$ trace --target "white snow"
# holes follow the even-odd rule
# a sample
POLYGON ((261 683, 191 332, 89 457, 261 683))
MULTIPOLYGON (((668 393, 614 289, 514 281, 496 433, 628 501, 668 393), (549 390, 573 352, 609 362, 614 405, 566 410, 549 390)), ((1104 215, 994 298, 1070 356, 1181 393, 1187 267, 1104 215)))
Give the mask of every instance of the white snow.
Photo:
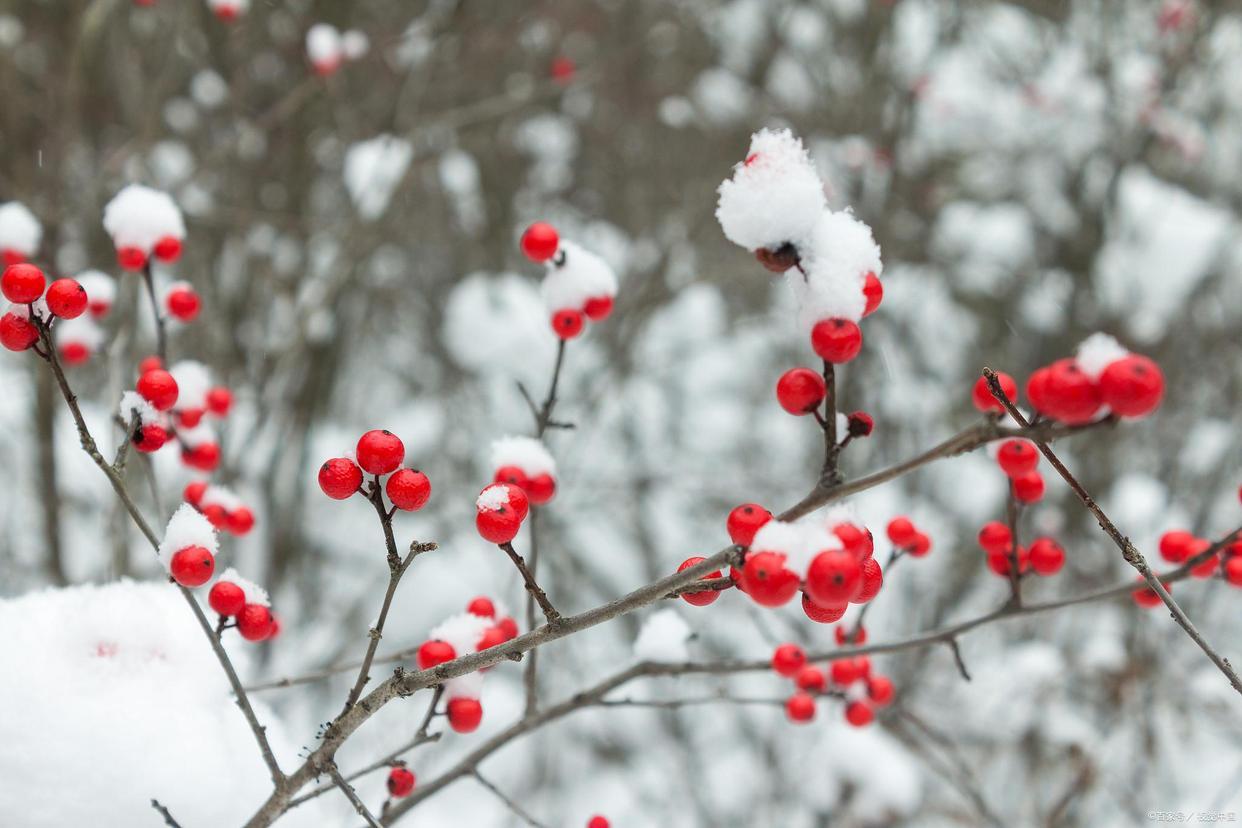
POLYGON ((366 34, 357 30, 347 30, 341 37, 340 44, 344 57, 348 60, 357 60, 366 55, 369 50, 370 42, 366 34))
POLYGON ((634 644, 634 656, 641 661, 651 661, 668 663, 686 661, 689 657, 687 645, 692 633, 689 627, 677 611, 672 609, 661 609, 648 616, 643 623, 634 644))
POLYGON ((125 187, 112 198, 105 207, 103 217, 104 228, 111 236, 116 247, 136 247, 149 254, 157 242, 164 237, 185 238, 185 228, 182 213, 170 196, 163 192, 139 184, 132 184, 125 187))
POLYGON ((458 656, 475 652, 480 638, 486 630, 494 625, 493 620, 462 611, 449 617, 428 632, 428 640, 438 640, 446 642, 454 648, 458 656))
POLYGON ((136 410, 142 425, 158 424, 162 423, 162 416, 149 402, 134 390, 127 390, 122 394, 117 411, 122 420, 128 423, 136 410))
POLYGON ((804 577, 812 559, 821 551, 842 549, 842 542, 829 530, 836 522, 827 525, 820 518, 810 518, 791 523, 772 519, 756 532, 751 548, 755 552, 769 551, 786 555, 786 568, 804 577))
POLYGON ((1094 381, 1098 382, 1102 374, 1111 363, 1128 356, 1130 352, 1113 337, 1100 331, 1089 336, 1078 345, 1076 353, 1076 362, 1079 368, 1094 381))
POLYGON ((786 272, 786 279, 797 301, 799 326, 807 333, 820 321, 832 318, 844 318, 856 322, 861 319, 866 303, 863 288, 867 271, 881 275, 880 251, 873 238, 870 228, 847 211, 839 212, 824 211, 819 218, 808 242, 801 247, 802 269, 792 268, 786 272))
POLYGON ((776 249, 788 241, 800 246, 808 240, 826 204, 822 183, 802 142, 787 129, 777 130, 764 129, 754 134, 745 160, 735 166, 733 176, 720 185, 716 216, 727 238, 750 251, 763 248, 776 249))
POLYGON ((103 344, 106 338, 103 330, 88 314, 71 319, 62 319, 57 322, 54 331, 56 342, 61 345, 74 343, 83 345, 92 353, 97 352, 103 344))
POLYGON ((270 606, 270 599, 267 591, 253 582, 240 576, 235 568, 229 567, 218 577, 217 582, 226 582, 234 584, 242 589, 247 604, 256 604, 264 606, 270 606))
POLYGON ((199 506, 216 505, 231 513, 245 506, 245 502, 228 487, 212 484, 205 489, 200 500, 199 506))
POLYGON ((86 292, 90 303, 102 302, 111 305, 115 302, 117 288, 115 280, 106 273, 96 270, 86 270, 74 277, 86 292))
POLYGON ((192 428, 178 427, 177 434, 179 441, 189 448, 195 448, 204 444, 217 442, 216 434, 205 419, 197 426, 192 428))
POLYGON ((547 310, 551 313, 565 309, 582 310, 588 299, 600 297, 614 297, 618 291, 616 274, 603 258, 568 240, 561 240, 560 252, 564 254, 564 263, 558 266, 554 263, 555 257, 548 262, 546 274, 542 284, 542 292, 547 310))
POLYGON ((25 257, 33 256, 37 252, 42 235, 41 224, 31 211, 22 203, 15 201, 0 204, 0 251, 11 250, 25 257))
POLYGON ((169 372, 176 381, 178 389, 177 410, 181 411, 206 409, 206 396, 211 386, 209 370, 203 363, 192 360, 182 360, 169 367, 169 372))
POLYGON ((340 33, 334 26, 324 23, 319 23, 310 27, 306 36, 306 51, 311 62, 317 66, 331 66, 340 62, 343 51, 342 39, 340 33))
POLYGON ((175 553, 187 547, 194 546, 204 547, 214 555, 218 554, 218 542, 215 530, 209 521, 190 504, 182 503, 170 519, 158 549, 158 555, 166 569, 170 566, 171 560, 175 553))
POLYGON ((479 510, 490 511, 497 511, 510 503, 509 487, 504 484, 493 484, 483 489, 476 501, 476 505, 479 510))
POLYGON ((544 474, 556 476, 556 465, 555 460, 541 441, 536 438, 521 436, 506 436, 493 441, 491 448, 491 463, 493 470, 505 466, 517 466, 530 477, 544 474))
POLYGON ((383 134, 371 139, 352 144, 346 151, 343 172, 345 185, 359 213, 365 220, 373 221, 384 213, 397 186, 405 175, 413 156, 413 147, 407 140, 388 134, 383 134))

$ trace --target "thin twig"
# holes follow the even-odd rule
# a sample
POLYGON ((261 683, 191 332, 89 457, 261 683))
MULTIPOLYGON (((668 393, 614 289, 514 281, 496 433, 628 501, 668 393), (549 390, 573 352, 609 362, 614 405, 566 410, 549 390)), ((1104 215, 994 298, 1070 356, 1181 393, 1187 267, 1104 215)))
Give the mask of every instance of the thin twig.
POLYGON ((508 555, 523 578, 526 590, 538 604, 547 620, 549 625, 556 626, 563 622, 561 614, 552 605, 543 589, 539 586, 524 559, 514 548, 510 542, 499 545, 508 555))
MULTIPOLYGON (((532 715, 537 708, 537 677, 538 649, 530 652, 523 670, 523 683, 525 695, 525 715, 532 715)), ((539 554, 538 530, 539 518, 539 508, 531 509, 529 525, 530 553, 529 565, 533 579, 537 569, 539 554)), ((533 594, 528 594, 526 602, 525 617, 527 629, 533 629, 536 623, 535 606, 536 602, 533 594)))
POLYGON ((825 403, 825 412, 820 422, 824 433, 825 455, 820 480, 820 486, 834 486, 843 482, 838 466, 838 460, 841 447, 838 445, 837 422, 837 410, 835 366, 824 359, 823 364, 823 376, 826 386, 825 403))
POLYGON ((364 819, 371 828, 384 828, 378 820, 370 811, 358 796, 356 792, 352 787, 341 775, 335 764, 330 764, 326 769, 334 784, 339 788, 354 807, 356 812, 364 819))
POLYGON ((516 816, 532 828, 548 828, 545 824, 537 820, 498 788, 484 777, 476 768, 472 773, 479 783, 487 789, 498 799, 516 816))
POLYGON ((176 820, 172 815, 167 807, 162 804, 156 799, 152 798, 150 801, 152 807, 160 813, 166 825, 170 828, 181 828, 180 824, 176 820))
POLYGON ((964 680, 970 682, 972 678, 966 666, 956 637, 948 638, 947 644, 952 652, 957 669, 964 680))
POLYGON ((162 363, 167 364, 167 346, 166 323, 164 316, 160 308, 155 288, 151 260, 149 256, 143 267, 143 276, 154 318, 157 337, 157 353, 162 363))
POLYGON ((1011 539, 1008 553, 1009 565, 1008 579, 1010 583, 1011 599, 1015 606, 1020 607, 1022 603, 1018 523, 1018 503, 1013 481, 1009 479, 1006 507, 1007 522, 1011 539))

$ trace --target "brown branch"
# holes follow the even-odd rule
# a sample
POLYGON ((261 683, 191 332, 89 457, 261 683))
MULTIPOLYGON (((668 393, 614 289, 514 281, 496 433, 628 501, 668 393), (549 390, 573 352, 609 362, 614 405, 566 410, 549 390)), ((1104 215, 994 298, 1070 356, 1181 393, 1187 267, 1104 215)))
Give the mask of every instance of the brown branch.
MULTIPOLYGON (((523 683, 525 695, 525 715, 532 715, 537 707, 537 676, 538 650, 532 650, 523 669, 523 683)), ((529 534, 530 542, 530 567, 532 579, 534 578, 538 562, 539 545, 538 540, 538 519, 539 509, 531 509, 529 534)), ((527 596, 525 615, 526 629, 534 629, 536 622, 535 608, 536 602, 533 592, 527 596)))
POLYGON ((161 815, 166 825, 170 828, 181 828, 180 824, 176 821, 167 807, 163 805, 156 799, 152 798, 150 801, 151 806, 161 815))
POLYGON ((840 449, 837 431, 837 410, 835 368, 831 362, 823 360, 823 376, 826 388, 825 401, 825 413, 820 421, 824 433, 825 455, 819 487, 840 485, 843 481, 838 465, 840 449))
POLYGON ((325 769, 335 785, 339 788, 354 807, 355 811, 373 828, 382 828, 381 824, 365 805, 352 787, 341 775, 334 762, 325 769))
POLYGON ((157 353, 162 363, 167 367, 167 344, 166 321, 159 304, 155 288, 151 259, 149 255, 143 267, 143 276, 154 318, 157 337, 157 353))
MULTIPOLYGON (((1096 519, 1101 528, 1119 549, 1123 557, 1142 577, 1168 608, 1174 619, 1227 678, 1235 690, 1242 695, 1242 682, 1227 659, 1223 657, 1209 644, 1152 571, 1146 559, 1118 529, 1045 441, 1037 437, 1032 437, 1040 451, 1096 519)), ((996 373, 989 368, 983 368, 983 374, 993 395, 1020 426, 1027 428, 1030 424, 1001 388, 996 373)))
POLYGON ((1011 540, 1008 554, 1009 562, 1008 578, 1011 592, 1011 599, 1015 606, 1020 607, 1022 603, 1018 525, 1018 505, 1013 481, 1009 480, 1006 507, 1007 524, 1010 531, 1011 540))
POLYGON ((505 551, 523 578, 526 590, 541 609, 550 626, 556 626, 562 623, 563 617, 552 605, 543 589, 539 586, 524 559, 514 548, 510 541, 499 545, 501 549, 505 551))

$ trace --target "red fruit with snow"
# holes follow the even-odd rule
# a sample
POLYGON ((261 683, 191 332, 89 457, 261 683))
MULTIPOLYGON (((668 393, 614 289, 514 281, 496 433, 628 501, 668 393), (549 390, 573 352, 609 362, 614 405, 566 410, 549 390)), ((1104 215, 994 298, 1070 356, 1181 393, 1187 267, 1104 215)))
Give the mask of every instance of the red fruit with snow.
POLYGON ((771 513, 759 504, 747 503, 736 507, 729 513, 726 523, 726 529, 733 543, 747 548, 753 541, 755 533, 772 518, 771 513))
POLYGON ((242 588, 236 584, 222 580, 214 584, 208 594, 208 602, 213 611, 222 616, 231 617, 239 614, 245 605, 245 594, 242 588))
POLYGON ((132 444, 137 451, 144 453, 152 453, 160 449, 169 442, 171 436, 166 429, 157 424, 139 425, 132 438, 132 444))
POLYGON ((779 675, 792 678, 797 675, 806 664, 806 655, 803 649, 795 644, 787 643, 778 646, 774 651, 771 661, 772 668, 779 675))
POLYGON ((321 489, 328 497, 339 500, 345 500, 357 492, 363 481, 362 470, 350 459, 342 457, 328 460, 321 465, 318 474, 318 482, 321 489))
POLYGON ((0 276, 0 289, 6 299, 15 304, 27 304, 35 302, 43 295, 46 282, 44 274, 39 268, 33 265, 21 263, 9 265, 0 276))
POLYGON ((520 436, 508 436, 493 441, 491 448, 491 465, 496 470, 493 479, 494 483, 504 483, 520 488, 526 495, 530 503, 540 505, 550 502, 556 494, 556 462, 542 442, 536 438, 520 436))
MULTIPOLYGON (((706 606, 716 601, 721 594, 717 589, 693 593, 684 593, 679 596, 690 605, 697 606, 706 606)), ((700 556, 688 558, 680 564, 677 571, 679 572, 703 562, 705 558, 700 556)), ((706 580, 723 577, 720 570, 715 570, 703 576, 698 580, 706 580)))
POLYGON ((451 699, 447 705, 447 715, 450 727, 457 733, 470 733, 476 730, 481 722, 483 714, 483 709, 478 699, 461 697, 451 699))
POLYGON ((153 248, 154 255, 162 261, 171 263, 177 260, 180 256, 182 252, 182 243, 180 239, 174 236, 164 236, 157 240, 153 248))
POLYGON ((478 596, 470 601, 465 610, 470 614, 485 618, 494 618, 496 611, 494 603, 491 599, 485 596, 478 596))
POLYGON ((390 771, 386 784, 389 795, 395 798, 402 798, 411 794, 415 788, 416 776, 406 767, 394 767, 390 771))
POLYGON ((143 269, 147 262, 147 256, 141 248, 134 246, 126 246, 117 248, 116 254, 118 266, 127 271, 139 271, 143 269))
POLYGON ((507 484, 491 484, 483 490, 476 501, 476 527, 481 537, 490 542, 499 545, 511 542, 518 532, 528 510, 528 500, 521 489, 507 484))
POLYGON ((458 655, 452 645, 440 640, 425 641, 419 648, 416 657, 416 662, 420 670, 426 670, 455 659, 458 655))
POLYGON ((187 284, 181 283, 170 289, 165 298, 165 306, 170 316, 182 322, 189 322, 194 320, 198 315, 201 308, 201 301, 199 295, 187 284))
MULTIPOLYGON (((972 391, 972 402, 976 409, 984 413, 1002 413, 1006 410, 991 392, 990 387, 985 377, 980 376, 976 381, 972 391)), ((998 381, 1005 395, 1012 401, 1017 402, 1017 385, 1013 377, 1003 372, 996 372, 998 381)))
POLYGON ((874 272, 869 271, 865 274, 864 281, 863 292, 866 299, 866 304, 862 314, 864 318, 871 315, 880 307, 883 297, 883 284, 874 272))
POLYGON ((395 435, 386 430, 371 430, 362 435, 358 442, 356 449, 357 463, 365 473, 376 475, 388 474, 398 468, 404 459, 405 451, 402 441, 395 435))
POLYGON ((813 720, 816 712, 815 698, 806 692, 797 692, 786 701, 786 713, 790 721, 797 723, 804 723, 813 720))
POLYGON ((161 369, 155 369, 143 373, 139 378, 136 384, 136 389, 140 395, 159 411, 167 411, 173 408, 177 402, 179 391, 177 382, 168 371, 161 369))
POLYGON ((1028 441, 1019 439, 1010 439, 1002 443, 997 454, 997 461, 1003 471, 1012 479, 1024 476, 1034 471, 1038 465, 1039 453, 1033 444, 1028 441))
POLYGON ((811 345, 816 354, 829 363, 838 364, 849 362, 857 356, 862 346, 862 337, 861 330, 855 322, 841 318, 834 318, 818 322, 811 331, 811 345))
POLYGON ((814 412, 823 401, 826 394, 826 382, 819 373, 804 367, 798 367, 785 372, 778 380, 776 387, 776 396, 781 407, 787 412, 796 416, 803 416, 814 412))
POLYGON ((816 555, 812 560, 806 574, 806 590, 816 604, 823 606, 837 606, 848 602, 858 595, 862 582, 862 569, 857 557, 843 550, 827 550, 816 555))
POLYGON ((24 315, 11 311, 0 317, 0 343, 8 350, 18 352, 31 348, 39 339, 38 328, 24 315))
POLYGON ((52 282, 46 293, 46 301, 49 309, 52 314, 62 319, 74 319, 86 312, 89 301, 86 291, 78 281, 63 277, 52 282))
POLYGON ((421 509, 428 501, 431 494, 431 484, 426 475, 420 471, 412 469, 400 469, 390 476, 386 484, 386 492, 393 505, 399 509, 406 511, 415 511, 421 509))
POLYGON ((1164 389, 1164 378, 1158 365, 1146 357, 1135 353, 1109 364, 1101 374, 1099 386, 1103 402, 1116 415, 1126 417, 1140 417, 1148 415, 1158 407, 1163 397, 1164 389))
POLYGON ((258 604, 246 604, 237 616, 237 628, 240 635, 247 641, 258 642, 273 637, 278 630, 277 624, 268 607, 258 604))
POLYGON ((560 240, 558 232, 552 225, 545 222, 535 222, 528 226, 522 235, 520 245, 522 252, 532 261, 538 263, 544 262, 553 257, 559 248, 560 240))
POLYGON ((215 563, 213 554, 206 548, 199 546, 187 546, 175 552, 171 559, 169 570, 173 579, 182 586, 192 588, 205 584, 211 577, 214 572, 215 563))
POLYGON ((774 607, 783 605, 793 598, 799 587, 799 576, 785 566, 786 558, 784 554, 760 551, 748 556, 742 571, 742 585, 745 592, 757 603, 763 606, 774 607))
POLYGON ((574 309, 562 309, 555 312, 551 319, 551 325, 553 330, 560 339, 565 340, 573 339, 582 333, 585 323, 585 317, 581 311, 574 309))
POLYGON ((587 318, 594 322, 600 322, 605 320, 612 312, 614 305, 614 299, 610 296, 597 296, 587 299, 583 307, 583 311, 587 318))

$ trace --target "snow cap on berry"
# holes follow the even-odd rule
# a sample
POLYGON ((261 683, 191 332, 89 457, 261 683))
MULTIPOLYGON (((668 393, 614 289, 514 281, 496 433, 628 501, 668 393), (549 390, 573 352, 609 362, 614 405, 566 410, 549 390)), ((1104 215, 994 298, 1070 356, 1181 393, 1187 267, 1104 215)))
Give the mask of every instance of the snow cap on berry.
POLYGON ((862 319, 866 306, 866 298, 863 292, 867 272, 881 273, 880 250, 873 237, 871 228, 847 211, 835 212, 825 210, 818 218, 809 241, 802 248, 802 269, 792 268, 786 272, 786 278, 797 301, 799 326, 808 334, 817 322, 826 319, 841 318, 856 322, 862 319))
POLYGON ((1079 344, 1076 353, 1076 361, 1080 369, 1094 382, 1099 382, 1101 375, 1111 363, 1130 355, 1130 352, 1113 337, 1100 331, 1089 336, 1079 344))
POLYGON ((158 555, 165 568, 170 568, 172 557, 179 551, 187 547, 198 546, 205 548, 214 555, 218 554, 218 543, 215 529, 208 520, 191 505, 184 502, 172 516, 168 523, 158 549, 158 555))
POLYGON ((334 26, 326 23, 319 23, 310 27, 306 36, 306 46, 307 56, 315 67, 321 71, 335 69, 342 59, 343 49, 341 34, 334 26))
POLYGON ((229 488, 218 485, 209 485, 203 492, 198 505, 202 508, 213 505, 221 507, 227 514, 245 507, 245 502, 229 488))
POLYGON ((560 246, 563 259, 559 265, 555 263, 560 257, 548 260, 546 273, 541 287, 546 309, 551 313, 567 309, 583 311, 589 299, 603 297, 614 298, 618 289, 617 276, 609 264, 601 257, 568 240, 562 240, 560 246))
POLYGON ((720 184, 716 216, 726 237, 747 250, 776 249, 787 243, 800 247, 808 240, 816 222, 826 207, 823 185, 802 142, 787 129, 775 130, 763 129, 753 135, 745 160, 736 165, 732 177, 720 184))
POLYGON ((166 237, 172 237, 182 241, 186 234, 182 213, 170 196, 165 193, 142 185, 133 184, 124 188, 109 201, 104 210, 103 224, 117 248, 132 247, 137 248, 150 255, 157 242, 166 237))
POLYGON ((250 0, 207 0, 207 4, 211 11, 218 16, 227 19, 233 19, 239 16, 248 10, 250 4, 250 0))
POLYGON ((110 306, 115 302, 117 289, 115 280, 109 275, 98 270, 86 270, 74 277, 87 293, 89 307, 110 306))
POLYGON ((167 369, 176 381, 178 389, 176 409, 182 411, 206 408, 206 395, 212 384, 208 369, 203 363, 191 360, 182 360, 167 369))
POLYGON ((689 657, 687 645, 692 633, 690 628, 678 612, 671 609, 661 609, 648 616, 644 622, 634 643, 634 655, 641 661, 649 661, 670 663, 686 661, 689 657))
POLYGON ((786 568, 804 577, 812 560, 821 551, 843 549, 842 543, 824 523, 814 519, 806 519, 790 523, 776 520, 769 521, 757 531, 750 548, 754 552, 777 552, 786 556, 786 568))
POLYGON ((206 422, 202 422, 197 426, 190 428, 178 428, 177 435, 180 442, 188 449, 193 449, 209 443, 217 443, 217 438, 215 432, 206 422))
MULTIPOLYGON (((428 640, 436 640, 443 641, 451 645, 458 656, 476 652, 478 643, 486 630, 494 625, 493 619, 476 616, 466 611, 448 617, 428 633, 428 640)), ((481 694, 483 673, 475 672, 451 680, 446 683, 446 697, 450 699, 459 697, 479 698, 481 694)))
POLYGON ((29 258, 37 252, 42 236, 41 224, 31 211, 21 202, 12 201, 0 205, 0 254, 15 254, 23 258, 29 258))
POLYGON ((270 608, 270 599, 267 591, 253 582, 240 576, 235 568, 229 567, 218 578, 218 582, 226 582, 234 584, 243 590, 246 604, 257 604, 270 608))
POLYGON ((520 436, 506 436, 493 441, 490 452, 492 469, 496 469, 506 466, 516 466, 532 478, 543 473, 556 477, 556 465, 555 460, 544 445, 542 441, 536 438, 520 436))
POLYGON ((123 393, 117 409, 119 417, 128 425, 135 412, 137 412, 140 425, 156 425, 161 423, 161 415, 151 404, 136 391, 131 390, 123 393))
POLYGON ((476 507, 482 511, 497 511, 510 505, 510 488, 504 484, 492 484, 483 489, 476 501, 476 507))
POLYGON ((78 344, 86 348, 89 353, 94 354, 103 346, 106 336, 102 329, 88 314, 71 319, 63 319, 58 321, 54 330, 54 334, 57 345, 62 348, 68 345, 78 344))

